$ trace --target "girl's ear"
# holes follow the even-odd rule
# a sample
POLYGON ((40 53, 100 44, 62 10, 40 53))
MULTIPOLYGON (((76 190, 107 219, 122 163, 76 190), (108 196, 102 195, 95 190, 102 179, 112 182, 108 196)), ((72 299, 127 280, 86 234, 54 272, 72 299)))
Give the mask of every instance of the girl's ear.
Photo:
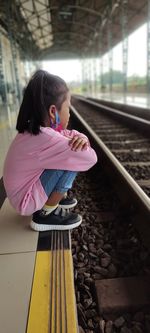
POLYGON ((56 106, 55 105, 51 105, 49 108, 49 115, 52 120, 55 120, 55 114, 57 110, 56 111, 56 106))

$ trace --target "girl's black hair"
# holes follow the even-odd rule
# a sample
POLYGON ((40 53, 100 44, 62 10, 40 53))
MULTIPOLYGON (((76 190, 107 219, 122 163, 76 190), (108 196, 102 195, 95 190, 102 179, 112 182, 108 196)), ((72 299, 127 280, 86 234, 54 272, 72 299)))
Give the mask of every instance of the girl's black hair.
POLYGON ((23 99, 20 108, 17 120, 16 128, 20 134, 26 131, 34 135, 39 134, 40 130, 40 126, 45 127, 47 122, 49 121, 49 116, 48 111, 50 106, 54 104, 59 112, 62 104, 65 100, 67 96, 67 93, 69 90, 64 80, 57 76, 50 74, 43 70, 37 70, 31 78, 26 88, 25 89, 23 99))

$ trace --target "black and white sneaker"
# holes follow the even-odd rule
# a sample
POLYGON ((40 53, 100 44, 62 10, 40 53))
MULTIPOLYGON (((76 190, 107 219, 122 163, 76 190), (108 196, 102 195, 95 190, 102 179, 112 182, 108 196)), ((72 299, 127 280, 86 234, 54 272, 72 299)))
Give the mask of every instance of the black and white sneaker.
POLYGON ((43 210, 35 212, 33 215, 32 222, 31 220, 30 226, 33 230, 38 231, 58 230, 69 230, 79 226, 81 224, 82 220, 82 219, 81 215, 75 213, 69 212, 68 212, 64 209, 58 206, 55 210, 50 213, 51 214, 46 215, 43 210))
POLYGON ((77 200, 76 198, 72 198, 68 196, 64 198, 59 202, 59 205, 61 208, 68 209, 75 207, 77 204, 77 200))

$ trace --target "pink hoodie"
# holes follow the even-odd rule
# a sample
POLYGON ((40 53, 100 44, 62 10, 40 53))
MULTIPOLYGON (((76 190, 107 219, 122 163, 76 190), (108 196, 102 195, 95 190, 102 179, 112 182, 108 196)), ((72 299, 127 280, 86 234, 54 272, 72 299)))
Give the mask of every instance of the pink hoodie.
POLYGON ((81 151, 72 151, 68 141, 76 135, 88 138, 83 134, 75 130, 62 130, 60 133, 49 127, 41 127, 41 131, 39 135, 32 135, 27 132, 21 134, 17 134, 10 147, 7 154, 4 166, 3 179, 7 195, 13 207, 22 215, 30 215, 34 212, 42 208, 47 200, 47 196, 40 182, 40 176, 45 169, 52 169, 78 171, 85 171, 91 168, 97 161, 97 157, 95 152, 89 145, 86 150, 81 151))

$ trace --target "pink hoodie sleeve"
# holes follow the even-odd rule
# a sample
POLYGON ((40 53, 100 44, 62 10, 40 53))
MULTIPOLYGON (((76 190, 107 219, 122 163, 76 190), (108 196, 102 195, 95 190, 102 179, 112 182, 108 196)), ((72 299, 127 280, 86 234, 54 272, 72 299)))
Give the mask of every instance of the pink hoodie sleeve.
POLYGON ((65 136, 71 139, 75 136, 77 136, 81 137, 86 138, 88 142, 89 142, 89 141, 86 135, 77 131, 78 130, 73 130, 75 129, 71 130, 65 129, 66 130, 62 130, 60 133, 65 136))
MULTIPOLYGON (((81 171, 85 171, 91 168, 97 161, 97 156, 94 150, 89 146, 88 146, 86 150, 73 151, 69 145, 69 142, 71 138, 75 135, 79 135, 85 137, 84 134, 78 132, 74 130, 71 131, 65 130, 65 134, 68 136, 64 136, 64 130, 60 133, 57 132, 54 137, 48 140, 46 140, 46 144, 43 148, 43 149, 39 151, 38 155, 39 163, 40 161, 40 166, 44 169, 56 169, 60 170, 81 171)), ((86 136, 87 140, 89 139, 86 136)))

